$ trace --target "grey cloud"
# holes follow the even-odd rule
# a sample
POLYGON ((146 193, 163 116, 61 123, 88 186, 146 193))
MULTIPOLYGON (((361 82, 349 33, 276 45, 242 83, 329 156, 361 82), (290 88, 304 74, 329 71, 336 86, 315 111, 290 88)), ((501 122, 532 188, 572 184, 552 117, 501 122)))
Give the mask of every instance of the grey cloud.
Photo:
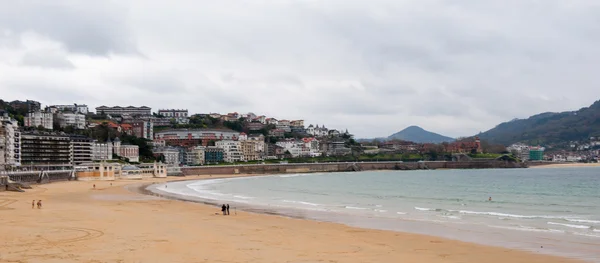
MULTIPOLYGON (((588 105, 600 96, 597 86, 597 63, 600 59, 600 10, 595 0, 562 1, 558 0, 455 1, 373 0, 286 1, 266 4, 262 1, 190 1, 177 4, 156 0, 128 0, 116 2, 43 2, 3 1, 0 11, 0 58, 32 51, 17 45, 20 33, 33 31, 61 43, 66 51, 101 56, 83 60, 72 54, 66 54, 80 68, 66 71, 76 84, 58 82, 64 98, 80 88, 80 83, 93 82, 98 87, 86 88, 90 94, 110 90, 127 89, 127 96, 135 95, 138 104, 173 105, 189 108, 193 112, 220 111, 251 111, 283 118, 303 118, 309 122, 357 130, 359 137, 383 136, 413 123, 452 136, 467 135, 491 128, 500 122, 541 112, 574 109, 588 105), (150 67, 139 57, 122 55, 139 51, 147 55, 150 67), (102 76, 90 76, 84 68, 93 68, 102 72, 102 76)), ((0 78, 22 83, 25 75, 35 79, 40 70, 6 63, 0 69, 20 74, 3 74, 0 78)), ((108 95, 100 100, 115 99, 108 95)), ((17 94, 10 90, 5 94, 17 94)))
POLYGON ((26 66, 30 66, 46 68, 65 69, 71 69, 75 68, 72 62, 68 60, 65 55, 51 50, 40 50, 42 51, 30 52, 26 53, 21 60, 21 64, 26 66))
POLYGON ((9 30, 15 33, 12 37, 18 37, 18 34, 31 31, 47 37, 63 44, 68 51, 73 52, 99 56, 106 56, 112 53, 123 54, 138 54, 133 36, 133 32, 129 31, 124 7, 116 5, 108 1, 81 2, 60 0, 51 2, 41 1, 2 1, 0 9, 0 30, 9 30))

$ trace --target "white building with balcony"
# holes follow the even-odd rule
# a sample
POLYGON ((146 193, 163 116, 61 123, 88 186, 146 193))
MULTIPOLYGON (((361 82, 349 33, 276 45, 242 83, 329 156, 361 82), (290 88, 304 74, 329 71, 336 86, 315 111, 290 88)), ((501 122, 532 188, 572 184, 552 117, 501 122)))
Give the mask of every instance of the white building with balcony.
POLYGON ((24 119, 24 126, 29 127, 37 127, 42 126, 44 129, 51 130, 53 129, 53 114, 48 112, 36 111, 37 112, 32 112, 28 113, 26 117, 24 119))
POLYGON ((86 125, 85 115, 78 113, 61 112, 57 114, 57 118, 59 122, 60 127, 63 128, 70 126, 75 128, 76 129, 85 129, 86 125))
POLYGON ((215 146, 224 150, 224 161, 227 162, 236 162, 245 161, 244 156, 242 150, 241 145, 239 141, 227 140, 221 140, 223 141, 219 141, 215 142, 215 146))

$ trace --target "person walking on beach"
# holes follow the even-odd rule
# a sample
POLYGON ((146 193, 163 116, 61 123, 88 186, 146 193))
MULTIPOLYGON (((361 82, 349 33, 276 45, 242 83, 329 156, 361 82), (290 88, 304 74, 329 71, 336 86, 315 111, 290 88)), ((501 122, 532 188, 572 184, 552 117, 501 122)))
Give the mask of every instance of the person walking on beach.
POLYGON ((35 200, 32 200, 32 209, 36 208, 35 207, 35 200))
POLYGON ((226 216, 226 208, 225 204, 223 204, 221 209, 224 216, 225 214, 226 216))
POLYGON ((227 215, 230 215, 230 210, 229 212, 230 208, 229 204, 227 204, 226 207, 227 215))
POLYGON ((42 207, 42 200, 38 200, 37 205, 38 209, 41 209, 42 207))
POLYGON ((93 189, 97 188, 96 187, 94 183, 93 185, 93 189))

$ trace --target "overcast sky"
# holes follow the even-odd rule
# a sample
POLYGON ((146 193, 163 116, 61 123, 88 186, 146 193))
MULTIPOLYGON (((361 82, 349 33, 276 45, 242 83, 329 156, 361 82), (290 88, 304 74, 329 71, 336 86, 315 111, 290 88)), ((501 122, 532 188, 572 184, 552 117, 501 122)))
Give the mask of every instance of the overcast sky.
POLYGON ((304 119, 306 123, 323 124, 330 128, 348 129, 359 138, 387 136, 410 125, 418 125, 426 129, 453 137, 471 135, 490 129, 501 122, 542 112, 572 110, 589 105, 600 98, 600 0, 512 0, 494 1, 472 0, 324 0, 168 1, 148 0, 80 1, 73 0, 29 1, 0 0, 0 99, 33 99, 48 104, 86 103, 93 108, 102 105, 145 105, 154 108, 187 108, 192 113, 248 111, 281 119, 304 119))

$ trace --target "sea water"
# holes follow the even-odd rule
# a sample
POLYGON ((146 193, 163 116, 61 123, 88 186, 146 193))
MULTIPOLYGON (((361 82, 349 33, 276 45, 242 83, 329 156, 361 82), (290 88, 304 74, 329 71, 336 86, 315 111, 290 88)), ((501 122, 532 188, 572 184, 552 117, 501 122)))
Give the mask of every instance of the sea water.
POLYGON ((439 236, 453 239, 583 259, 594 262, 600 262, 600 168, 594 167, 577 168, 494 169, 472 170, 389 171, 313 174, 292 174, 170 183, 167 189, 163 184, 155 188, 178 195, 231 204, 235 207, 256 208, 291 216, 299 216, 310 219, 336 222, 361 227, 410 232, 439 236))

